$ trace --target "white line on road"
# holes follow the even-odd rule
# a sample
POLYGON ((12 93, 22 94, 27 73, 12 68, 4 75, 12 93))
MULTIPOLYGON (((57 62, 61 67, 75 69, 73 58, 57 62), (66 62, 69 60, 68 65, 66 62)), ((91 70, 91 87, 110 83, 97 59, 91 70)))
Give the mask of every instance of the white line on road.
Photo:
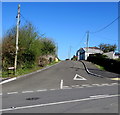
POLYGON ((100 86, 100 84, 91 84, 95 86, 100 86))
POLYGON ((108 86, 110 84, 106 83, 104 84, 100 84, 103 86, 108 86))
POLYGON ((6 93, 9 94, 17 94, 19 92, 8 92, 10 93, 6 93))
POLYGON ((70 87, 68 86, 62 86, 65 87, 70 87))
POLYGON ((22 93, 33 93, 35 91, 22 91, 22 93))
POLYGON ((17 77, 6 80, 2 82, 0 82, 0 85, 5 83, 18 79, 16 78, 17 77))
POLYGON ((79 85, 72 85, 72 87, 79 87, 79 85))
POLYGON ((107 94, 105 95, 97 95, 89 96, 92 98, 104 97, 110 96, 107 94))
POLYGON ((57 89, 48 89, 52 91, 55 90, 59 90, 57 89))
POLYGON ((87 85, 84 87, 94 87, 91 85, 87 85))
POLYGON ((91 86, 88 84, 83 84, 82 87, 91 86))
POLYGON ((109 84, 106 86, 114 86, 114 84, 109 84))
POLYGON ((60 89, 63 89, 63 80, 61 80, 60 85, 60 89))
POLYGON ((63 89, 72 89, 72 87, 67 86, 63 86, 63 89))
POLYGON ((41 90, 37 90, 37 92, 47 91, 47 89, 39 89, 41 90))
POLYGON ((0 112, 9 111, 17 110, 26 109, 38 107, 42 107, 55 105, 64 104, 78 102, 85 101, 99 99, 110 98, 120 96, 120 95, 116 94, 117 95, 112 95, 100 96, 94 97, 90 98, 92 97, 87 98, 79 99, 66 101, 56 102, 43 104, 35 105, 28 106, 18 107, 9 108, 0 110, 0 112))
POLYGON ((110 83, 113 85, 118 85, 118 83, 110 83))
MULTIPOLYGON (((105 83, 106 84, 90 84, 92 85, 88 84, 84 84, 80 86, 81 85, 75 85, 67 86, 63 86, 61 85, 62 90, 63 89, 66 89, 79 88, 91 87, 96 86, 100 86, 98 87, 102 86, 106 86, 104 85, 109 86, 118 85, 118 83, 113 83, 109 84, 105 83)), ((57 90, 61 90, 58 88, 54 88, 56 89, 41 89, 34 91, 23 91, 20 93, 30 93, 39 92, 48 91, 57 90)), ((16 94, 19 92, 9 92, 6 94, 12 94, 10 95, 15 94, 16 94)), ((1 93, 0 93, 1 96, 3 94, 1 93)))

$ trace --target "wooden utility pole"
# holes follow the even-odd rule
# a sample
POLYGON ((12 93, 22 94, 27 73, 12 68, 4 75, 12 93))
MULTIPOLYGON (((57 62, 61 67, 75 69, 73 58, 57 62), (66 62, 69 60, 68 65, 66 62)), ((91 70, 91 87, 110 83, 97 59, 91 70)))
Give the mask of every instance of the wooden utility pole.
MULTIPOLYGON (((118 51, 120 54, 120 32, 118 32, 118 51)), ((120 15, 120 2, 118 2, 118 14, 120 15)), ((120 23, 120 17, 118 19, 118 29, 119 31, 120 23)))
POLYGON ((16 40, 16 47, 15 56, 15 60, 14 64, 15 74, 16 74, 17 63, 17 59, 18 47, 18 43, 19 31, 20 18, 20 3, 18 6, 18 13, 16 19, 17 17, 17 27, 16 40))

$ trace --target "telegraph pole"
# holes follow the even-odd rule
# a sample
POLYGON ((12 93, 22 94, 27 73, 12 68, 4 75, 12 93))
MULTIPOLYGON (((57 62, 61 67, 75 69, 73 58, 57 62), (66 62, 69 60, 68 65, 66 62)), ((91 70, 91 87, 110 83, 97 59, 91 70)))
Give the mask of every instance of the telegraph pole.
POLYGON ((15 60, 14 64, 15 74, 16 74, 17 63, 17 59, 18 47, 18 43, 19 31, 20 18, 20 3, 18 6, 18 13, 16 19, 17 17, 17 27, 16 40, 16 47, 15 56, 15 60))
POLYGON ((88 58, 88 53, 89 41, 89 31, 87 31, 87 41, 86 44, 87 46, 86 49, 87 47, 86 52, 87 52, 87 56, 88 58))
MULTIPOLYGON (((120 32, 118 32, 118 51, 120 54, 120 32)), ((120 2, 118 2, 118 15, 120 15, 120 2)), ((119 31, 120 23, 120 18, 118 18, 118 29, 119 31)))

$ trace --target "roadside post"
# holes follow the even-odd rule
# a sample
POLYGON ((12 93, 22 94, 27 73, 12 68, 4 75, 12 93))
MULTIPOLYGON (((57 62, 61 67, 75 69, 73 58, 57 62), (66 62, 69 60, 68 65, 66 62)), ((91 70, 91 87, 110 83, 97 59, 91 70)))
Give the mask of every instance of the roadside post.
POLYGON ((15 75, 15 68, 13 67, 8 67, 8 78, 10 73, 11 74, 10 70, 11 71, 13 71, 13 75, 15 75))

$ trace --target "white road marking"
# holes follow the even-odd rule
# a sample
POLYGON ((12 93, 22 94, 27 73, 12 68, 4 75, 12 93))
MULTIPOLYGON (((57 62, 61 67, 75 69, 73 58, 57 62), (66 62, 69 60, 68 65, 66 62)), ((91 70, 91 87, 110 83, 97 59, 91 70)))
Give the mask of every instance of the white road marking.
MULTIPOLYGON (((105 86, 104 84, 99 84, 97 87, 102 87, 105 86)), ((106 85, 107 86, 107 85, 106 85)))
POLYGON ((60 89, 63 89, 63 80, 61 80, 60 85, 60 89))
POLYGON ((84 87, 94 87, 91 85, 87 85, 84 87))
POLYGON ((19 92, 9 92, 6 94, 17 94, 19 92))
POLYGON ((63 86, 63 89, 72 89, 72 87, 67 86, 63 86))
POLYGON ((0 85, 5 83, 18 79, 16 78, 17 77, 13 78, 0 82, 0 85))
POLYGON ((113 86, 115 84, 109 84, 106 86, 113 86))
POLYGON ((92 97, 80 99, 72 100, 67 101, 55 102, 43 104, 35 105, 25 106, 21 107, 9 108, 0 110, 0 112, 9 111, 17 110, 26 109, 38 107, 42 107, 55 105, 64 104, 70 103, 79 102, 91 100, 99 99, 110 98, 120 96, 120 95, 116 94, 117 95, 110 95, 102 96, 92 97))
POLYGON ((92 98, 104 97, 110 96, 107 94, 105 95, 97 95, 89 96, 92 98))
POLYGON ((47 91, 47 89, 39 89, 41 90, 37 90, 37 92, 47 91))
MULTIPOLYGON (((79 88, 91 87, 96 86, 106 86, 104 85, 109 86, 118 85, 118 83, 112 83, 110 84, 107 83, 103 84, 90 84, 92 85, 88 84, 84 84, 80 86, 81 85, 76 85, 66 86, 62 86, 62 89, 66 89, 79 88)), ((42 89, 34 91, 22 91, 22 93, 32 93, 37 92, 47 91, 51 90, 49 91, 56 90, 61 90, 58 88, 54 88, 56 89, 42 89)), ((12 94, 10 95, 14 94, 17 94, 19 92, 9 92, 6 94, 12 94)), ((1 92, 0 95, 3 95, 1 92)))
POLYGON ((118 83, 110 83, 113 85, 118 85, 118 83))
POLYGON ((56 89, 48 89, 51 90, 58 90, 56 89))
POLYGON ((108 86, 110 84, 106 83, 104 84, 100 84, 103 86, 107 85, 108 86))
POLYGON ((72 87, 79 87, 79 85, 72 85, 72 87))
POLYGON ((75 80, 87 80, 85 78, 77 74, 76 74, 74 78, 72 79, 75 80))
POLYGON ((65 87, 70 87, 68 86, 62 86, 65 87))
POLYGON ((100 86, 100 84, 91 84, 95 86, 100 86))
POLYGON ((83 84, 82 86, 84 87, 89 86, 91 85, 87 84, 83 84))
POLYGON ((107 86, 113 86, 115 84, 110 84, 107 86))
POLYGON ((35 91, 22 91, 22 93, 33 93, 35 91))

